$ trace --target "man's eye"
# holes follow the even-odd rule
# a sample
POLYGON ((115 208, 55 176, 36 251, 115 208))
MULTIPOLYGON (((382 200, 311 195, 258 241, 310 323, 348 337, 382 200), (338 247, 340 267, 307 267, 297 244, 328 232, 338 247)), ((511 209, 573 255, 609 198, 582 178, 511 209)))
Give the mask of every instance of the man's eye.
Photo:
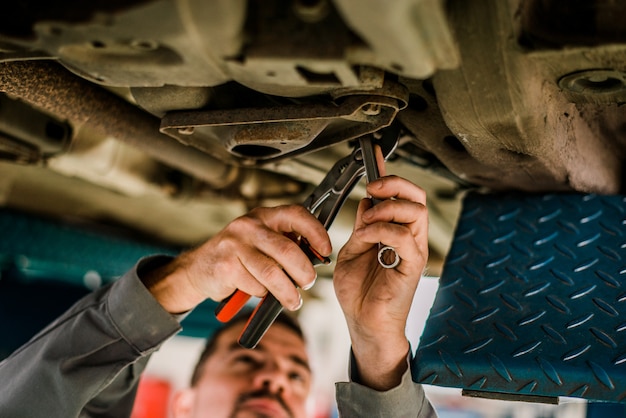
POLYGON ((288 376, 290 380, 294 381, 303 382, 305 381, 305 377, 302 373, 298 372, 290 372, 288 376))
POLYGON ((249 355, 242 355, 235 357, 234 362, 249 365, 257 365, 259 362, 253 357, 249 355))

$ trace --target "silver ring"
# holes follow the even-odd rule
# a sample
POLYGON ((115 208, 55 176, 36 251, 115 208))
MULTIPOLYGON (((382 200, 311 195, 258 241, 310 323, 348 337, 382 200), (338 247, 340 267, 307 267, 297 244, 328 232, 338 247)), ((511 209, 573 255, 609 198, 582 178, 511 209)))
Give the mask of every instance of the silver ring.
POLYGON ((390 269, 398 266, 400 262, 400 258, 397 252, 394 247, 390 246, 384 246, 378 250, 378 260, 380 265, 384 268, 390 269), (395 257, 393 262, 389 264, 387 264, 384 260, 383 256, 386 251, 392 251, 395 257))

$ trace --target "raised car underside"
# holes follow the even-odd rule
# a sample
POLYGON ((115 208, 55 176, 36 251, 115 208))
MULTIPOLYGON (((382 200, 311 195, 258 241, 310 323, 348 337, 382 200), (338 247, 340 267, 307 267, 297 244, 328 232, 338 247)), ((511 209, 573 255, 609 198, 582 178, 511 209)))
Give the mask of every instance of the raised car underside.
MULTIPOLYGON (((109 225, 175 245, 191 245, 211 235, 236 215, 255 205, 301 201, 337 159, 349 153, 351 140, 393 124, 401 126, 400 145, 388 164, 388 171, 405 176, 428 190, 431 209, 431 246, 434 259, 447 253, 462 192, 471 188, 536 192, 571 190, 604 194, 623 193, 626 149, 626 3, 608 0, 488 0, 478 1, 456 0, 234 0, 80 1, 59 2, 23 1, 3 4, 0 25, 0 202, 8 208, 77 221, 109 225)), ((348 211, 330 231, 342 239, 351 227, 353 212, 348 211)))

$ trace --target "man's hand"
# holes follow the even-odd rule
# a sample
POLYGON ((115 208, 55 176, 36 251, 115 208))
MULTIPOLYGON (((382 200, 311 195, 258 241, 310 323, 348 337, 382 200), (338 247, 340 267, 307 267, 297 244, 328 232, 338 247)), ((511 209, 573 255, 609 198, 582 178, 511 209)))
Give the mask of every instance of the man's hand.
POLYGON ((150 291, 169 313, 181 313, 192 309, 207 298, 220 301, 238 289, 251 295, 261 297, 269 290, 286 309, 297 310, 302 304, 300 293, 287 275, 291 277, 299 287, 308 288, 315 282, 316 274, 312 264, 296 243, 283 234, 291 232, 305 237, 314 249, 324 256, 331 254, 331 244, 327 233, 321 223, 303 207, 298 205, 270 208, 258 208, 234 220, 215 236, 197 248, 182 254, 170 263, 147 274, 143 279, 150 291))
POLYGON ((334 276, 335 291, 347 321, 357 366, 360 383, 378 390, 386 390, 398 385, 406 367, 406 359, 409 347, 405 334, 406 321, 418 283, 425 267, 428 256, 428 226, 425 191, 401 177, 388 176, 368 184, 367 191, 370 195, 384 201, 372 208, 369 198, 361 201, 357 213, 353 234, 339 254, 334 276), (393 246, 401 258, 400 264, 395 269, 386 269, 379 265, 377 255, 379 242, 393 246))

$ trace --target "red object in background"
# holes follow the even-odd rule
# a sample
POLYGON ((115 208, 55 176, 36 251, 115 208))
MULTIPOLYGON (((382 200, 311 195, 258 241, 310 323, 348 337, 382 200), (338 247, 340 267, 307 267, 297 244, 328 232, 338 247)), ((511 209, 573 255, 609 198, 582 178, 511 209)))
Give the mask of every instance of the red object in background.
POLYGON ((132 413, 130 418, 167 418, 171 387, 170 383, 166 380, 156 378, 147 376, 143 376, 140 380, 136 398, 132 413))

